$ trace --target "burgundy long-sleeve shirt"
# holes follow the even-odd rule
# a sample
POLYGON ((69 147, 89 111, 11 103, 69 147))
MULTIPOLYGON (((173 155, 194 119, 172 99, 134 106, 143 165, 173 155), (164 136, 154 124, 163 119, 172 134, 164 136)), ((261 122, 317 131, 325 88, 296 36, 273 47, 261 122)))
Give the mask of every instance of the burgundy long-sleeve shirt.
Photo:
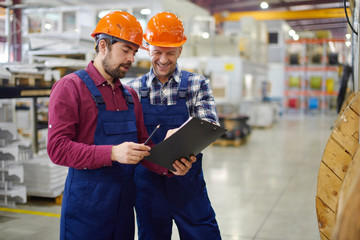
MULTIPOLYGON (((49 109, 48 140, 47 150, 50 158, 55 164, 71 167, 78 169, 94 169, 106 166, 112 166, 111 153, 112 145, 94 145, 94 136, 97 123, 98 110, 90 92, 83 81, 74 73, 62 77, 62 79, 55 83, 50 94, 49 109)), ((121 83, 118 78, 114 83, 114 90, 107 82, 97 70, 91 61, 85 70, 94 81, 100 92, 106 105, 106 110, 111 111, 122 111, 128 109, 127 104, 120 87, 121 83)), ((138 133, 138 143, 144 143, 148 136, 144 123, 141 105, 137 95, 132 89, 129 89, 134 101, 134 108, 138 133)), ((158 174, 170 176, 167 169, 147 161, 143 160, 141 164, 158 174)))

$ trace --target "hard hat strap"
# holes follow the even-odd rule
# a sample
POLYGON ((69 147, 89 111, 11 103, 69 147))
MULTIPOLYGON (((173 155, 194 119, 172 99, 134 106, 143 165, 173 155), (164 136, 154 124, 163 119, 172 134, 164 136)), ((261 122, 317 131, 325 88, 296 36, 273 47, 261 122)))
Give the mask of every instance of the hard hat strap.
POLYGON ((112 36, 107 34, 101 33, 102 34, 97 34, 95 37, 96 42, 98 45, 98 42, 102 39, 109 39, 111 43, 111 44, 115 44, 114 43, 119 41, 123 41, 125 40, 112 36))
POLYGON ((103 33, 100 33, 95 36, 96 45, 97 47, 98 43, 101 39, 109 39, 111 44, 113 44, 117 42, 121 42, 130 43, 130 44, 138 46, 137 44, 133 43, 123 39, 103 33))

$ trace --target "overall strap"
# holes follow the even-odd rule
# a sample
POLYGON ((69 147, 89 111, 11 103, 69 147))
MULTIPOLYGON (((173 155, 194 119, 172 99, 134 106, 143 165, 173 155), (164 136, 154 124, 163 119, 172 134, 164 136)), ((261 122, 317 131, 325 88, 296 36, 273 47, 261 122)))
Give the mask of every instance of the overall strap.
POLYGON ((147 85, 146 83, 147 77, 148 76, 144 75, 141 78, 141 85, 140 92, 141 98, 148 98, 149 96, 150 89, 147 85))
POLYGON ((89 90, 91 94, 91 95, 95 102, 98 109, 101 110, 106 110, 106 106, 104 101, 99 90, 96 86, 94 82, 89 75, 85 70, 79 70, 74 73, 80 77, 80 78, 85 84, 89 90))
POLYGON ((134 102, 133 98, 127 87, 121 84, 121 86, 120 86, 124 96, 128 105, 131 104, 132 104, 133 106, 134 102))
POLYGON ((187 71, 181 71, 181 81, 178 91, 178 95, 179 99, 182 99, 186 98, 187 89, 188 81, 189 77, 193 74, 187 71))

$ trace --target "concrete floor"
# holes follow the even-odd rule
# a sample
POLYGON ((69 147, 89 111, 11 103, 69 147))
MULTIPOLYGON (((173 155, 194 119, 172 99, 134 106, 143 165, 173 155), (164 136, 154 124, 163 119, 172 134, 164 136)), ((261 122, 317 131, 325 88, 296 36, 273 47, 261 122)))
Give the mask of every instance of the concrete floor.
MULTIPOLYGON (((225 147, 211 146, 204 151, 204 172, 211 201, 216 212, 223 240, 320 240, 316 219, 315 200, 318 169, 324 149, 336 117, 335 115, 312 115, 300 117, 287 115, 282 117, 273 127, 266 129, 254 129, 246 144, 239 147, 225 147)), ((59 238, 59 217, 51 217, 29 214, 0 211, 0 240, 54 240, 59 238)), ((17 204, 17 209, 43 212, 60 213, 60 207, 50 202, 30 201, 26 204, 17 204)), ((179 239, 174 226, 174 240, 179 239)))

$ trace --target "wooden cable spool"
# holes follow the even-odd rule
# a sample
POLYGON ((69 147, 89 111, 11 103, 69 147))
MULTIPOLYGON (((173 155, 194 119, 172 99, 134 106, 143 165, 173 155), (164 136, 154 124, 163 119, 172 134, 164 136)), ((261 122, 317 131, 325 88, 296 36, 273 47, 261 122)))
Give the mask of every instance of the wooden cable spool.
MULTIPOLYGON (((347 106, 349 106, 350 103, 353 99, 355 95, 355 94, 353 91, 347 98, 344 103, 343 103, 338 116, 341 117, 343 113, 347 106)), ((338 120, 334 121, 337 122, 337 121, 338 120)))
POLYGON ((359 130, 360 98, 360 94, 356 93, 350 100, 348 105, 343 108, 335 124, 325 148, 319 168, 316 199, 316 210, 321 240, 326 240, 331 239, 335 224, 338 205, 340 192, 343 184, 344 179, 351 163, 359 146, 359 130))
POLYGON ((360 222, 359 218, 360 208, 360 147, 354 157, 352 161, 348 171, 343 182, 340 192, 335 224, 334 229, 332 236, 332 240, 355 240, 359 239, 360 233, 360 222))

